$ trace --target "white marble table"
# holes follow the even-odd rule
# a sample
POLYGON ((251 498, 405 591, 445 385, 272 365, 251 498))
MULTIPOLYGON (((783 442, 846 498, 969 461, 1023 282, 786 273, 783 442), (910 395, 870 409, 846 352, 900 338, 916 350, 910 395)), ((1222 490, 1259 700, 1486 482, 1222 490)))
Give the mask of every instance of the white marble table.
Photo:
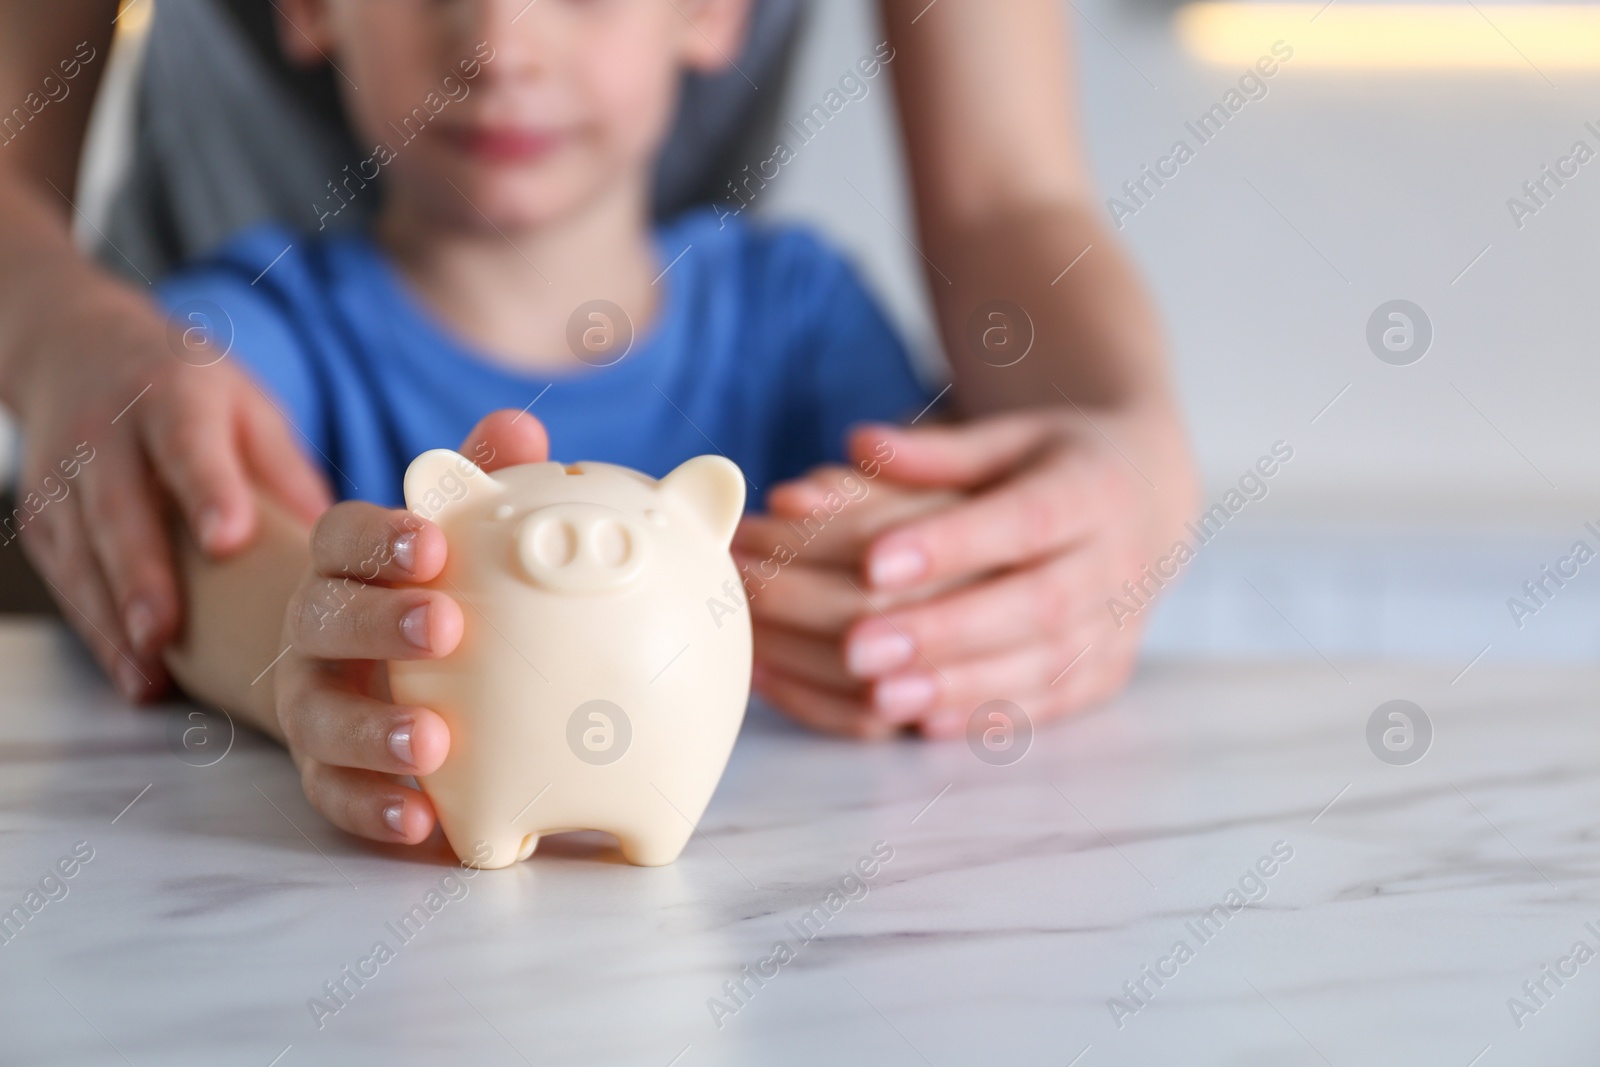
POLYGON ((1600 1056, 1600 961, 1568 962, 1563 986, 1544 976, 1581 942, 1600 950, 1600 731, 1593 720, 1600 670, 1477 665, 1451 686, 1460 666, 1151 666, 1116 705, 1040 732, 1024 759, 1001 767, 979 761, 964 743, 863 746, 816 738, 756 710, 697 838, 674 867, 633 869, 601 837, 553 839, 528 863, 460 881, 445 852, 374 849, 331 830, 308 807, 283 753, 245 734, 212 766, 168 741, 185 712, 121 708, 58 630, 9 622, 0 638, 0 909, 24 902, 62 859, 72 870, 0 947, 0 1061, 7 1065, 634 1064, 1041 1064, 1481 1065, 1594 1063, 1600 1056), (1392 697, 1417 701, 1433 722, 1431 751, 1408 767, 1380 762, 1365 741, 1369 713, 1392 697), (803 944, 792 929, 876 844, 888 861, 803 944), (1275 847, 1293 857, 1244 887, 1256 901, 1196 932, 1198 920, 1275 847), (771 955, 781 939, 794 955, 738 1003, 723 988, 771 955), (1548 992, 1516 1024, 1507 1001, 1541 978, 1548 992), (370 974, 338 1004, 323 989, 350 967, 370 974), (1142 980, 1141 1007, 1114 1015, 1107 1002, 1142 980), (396 926, 415 904, 427 918, 396 926), (729 1007, 716 1025, 710 999, 729 1007))

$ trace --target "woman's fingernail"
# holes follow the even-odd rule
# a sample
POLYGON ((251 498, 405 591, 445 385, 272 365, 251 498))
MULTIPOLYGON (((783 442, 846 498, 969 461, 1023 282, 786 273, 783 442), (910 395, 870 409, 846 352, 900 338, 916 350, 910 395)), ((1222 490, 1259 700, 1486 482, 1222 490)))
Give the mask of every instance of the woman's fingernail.
POLYGON ((909 585, 923 577, 928 569, 927 559, 922 551, 906 547, 893 549, 874 555, 869 564, 869 577, 872 585, 879 588, 891 588, 909 585))
POLYGON ((394 539, 392 546, 392 558, 402 569, 409 573, 414 571, 417 535, 416 531, 410 531, 400 535, 394 539))
POLYGON ((874 691, 874 705, 881 712, 894 717, 906 716, 926 710, 934 704, 938 694, 938 688, 933 679, 921 674, 909 674, 885 680, 877 684, 874 691))
POLYGON ((154 634, 156 622, 154 612, 147 601, 141 598, 133 602, 126 611, 125 624, 129 638, 135 652, 144 655, 151 651, 149 646, 154 634))
POLYGON ((401 618, 400 629, 405 640, 412 645, 424 651, 431 650, 428 628, 429 604, 421 604, 407 611, 401 618))
POLYGON ((390 830, 399 836, 404 836, 404 802, 400 801, 386 806, 383 810, 383 820, 390 830))
POLYGON ((901 634, 892 630, 887 632, 864 634, 851 641, 847 649, 847 665, 850 673, 858 677, 872 677, 902 666, 911 659, 915 651, 911 642, 901 634))
POLYGON ((400 763, 407 767, 414 766, 412 751, 412 723, 407 722, 391 731, 388 737, 388 746, 391 752, 400 763))

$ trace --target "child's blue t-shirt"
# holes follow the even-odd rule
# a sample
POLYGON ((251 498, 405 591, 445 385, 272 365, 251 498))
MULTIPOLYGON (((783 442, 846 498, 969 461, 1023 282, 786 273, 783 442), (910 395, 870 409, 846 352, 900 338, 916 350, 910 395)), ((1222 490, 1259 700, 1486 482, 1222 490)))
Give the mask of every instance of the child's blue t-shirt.
POLYGON ((414 456, 435 447, 457 448, 476 422, 495 408, 529 409, 548 429, 553 460, 607 460, 659 477, 694 455, 717 451, 738 463, 749 480, 754 504, 770 486, 821 463, 843 460, 846 428, 861 421, 909 419, 931 400, 911 368, 904 347, 850 265, 809 233, 794 227, 763 228, 695 211, 665 225, 655 234, 664 290, 655 320, 614 364, 555 375, 521 371, 490 360, 458 340, 410 294, 397 270, 369 238, 357 236, 310 238, 271 224, 245 231, 212 254, 177 271, 160 285, 161 299, 180 326, 199 325, 254 374, 326 472, 339 497, 401 506, 403 471, 414 456))

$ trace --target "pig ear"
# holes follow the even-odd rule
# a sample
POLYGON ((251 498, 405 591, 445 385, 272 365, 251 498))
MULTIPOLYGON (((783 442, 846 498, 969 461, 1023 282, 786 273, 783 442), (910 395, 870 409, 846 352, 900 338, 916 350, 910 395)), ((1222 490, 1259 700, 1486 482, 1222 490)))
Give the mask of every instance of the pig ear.
POLYGON ((677 496, 705 520, 723 548, 730 544, 734 530, 743 511, 746 495, 745 479, 737 465, 721 455, 702 455, 684 462, 665 477, 660 483, 662 490, 677 496))
POLYGON ((431 521, 473 499, 484 499, 504 492, 504 487, 470 460, 450 449, 434 449, 419 455, 409 466, 404 477, 404 491, 407 507, 418 515, 431 521))

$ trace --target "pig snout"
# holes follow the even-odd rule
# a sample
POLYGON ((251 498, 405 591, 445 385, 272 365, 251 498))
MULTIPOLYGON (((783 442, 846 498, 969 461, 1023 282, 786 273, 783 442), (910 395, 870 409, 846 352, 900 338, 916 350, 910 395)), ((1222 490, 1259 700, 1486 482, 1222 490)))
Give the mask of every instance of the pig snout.
POLYGON ((516 547, 524 571, 535 582, 551 589, 567 591, 614 589, 631 583, 643 572, 647 559, 649 543, 641 526, 630 514, 597 504, 568 503, 548 506, 529 513, 518 526, 515 537, 516 547))

